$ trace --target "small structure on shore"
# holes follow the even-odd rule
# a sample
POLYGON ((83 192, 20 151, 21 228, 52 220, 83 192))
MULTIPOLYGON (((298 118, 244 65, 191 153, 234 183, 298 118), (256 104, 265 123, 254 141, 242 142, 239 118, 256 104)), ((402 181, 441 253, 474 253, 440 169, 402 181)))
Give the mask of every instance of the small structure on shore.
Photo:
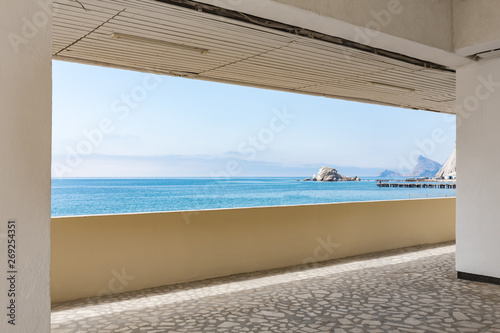
POLYGON ((377 184, 378 187, 382 187, 389 188, 389 187, 396 188, 428 188, 449 189, 456 189, 456 183, 422 183, 408 182, 404 183, 390 182, 383 182, 379 180, 377 184))

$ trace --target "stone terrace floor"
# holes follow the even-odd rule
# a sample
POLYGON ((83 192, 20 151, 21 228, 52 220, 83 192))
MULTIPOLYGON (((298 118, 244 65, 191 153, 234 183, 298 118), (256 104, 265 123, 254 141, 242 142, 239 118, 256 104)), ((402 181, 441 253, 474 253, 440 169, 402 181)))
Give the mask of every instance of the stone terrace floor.
POLYGON ((146 332, 150 333, 171 332, 334 332, 500 332, 500 286, 466 281, 456 279, 454 245, 448 243, 431 246, 422 246, 331 261, 324 263, 228 277, 145 290, 96 299, 90 299, 55 305, 52 311, 52 333, 96 332, 103 333, 146 332))

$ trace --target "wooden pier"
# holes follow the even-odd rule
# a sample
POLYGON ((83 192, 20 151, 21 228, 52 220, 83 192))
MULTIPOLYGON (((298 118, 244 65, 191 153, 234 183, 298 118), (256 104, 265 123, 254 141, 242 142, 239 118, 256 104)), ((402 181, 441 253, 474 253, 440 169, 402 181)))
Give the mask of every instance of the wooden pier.
POLYGON ((377 185, 379 187, 383 187, 404 188, 429 188, 450 189, 456 189, 456 183, 442 184, 444 183, 392 183, 378 182, 377 185))

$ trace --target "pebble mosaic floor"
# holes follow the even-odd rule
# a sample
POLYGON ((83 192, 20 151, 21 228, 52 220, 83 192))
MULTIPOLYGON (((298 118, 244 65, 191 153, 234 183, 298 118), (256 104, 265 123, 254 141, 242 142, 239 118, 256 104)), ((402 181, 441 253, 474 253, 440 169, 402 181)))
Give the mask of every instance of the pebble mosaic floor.
POLYGON ((96 332, 100 333, 253 332, 265 333, 284 332, 380 333, 429 332, 500 332, 500 286, 456 279, 455 264, 455 248, 452 243, 415 247, 309 265, 208 280, 72 302, 55 305, 52 310, 52 333, 77 333, 96 332))

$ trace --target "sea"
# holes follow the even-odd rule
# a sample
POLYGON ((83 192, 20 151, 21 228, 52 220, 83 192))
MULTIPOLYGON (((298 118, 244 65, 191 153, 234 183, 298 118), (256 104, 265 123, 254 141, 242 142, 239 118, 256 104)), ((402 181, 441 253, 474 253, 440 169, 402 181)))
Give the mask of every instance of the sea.
POLYGON ((313 204, 368 201, 447 197, 456 196, 456 190, 452 189, 418 188, 378 188, 376 178, 370 178, 357 182, 324 182, 302 181, 302 178, 292 177, 270 177, 268 178, 239 178, 225 179, 203 178, 160 178, 123 179, 107 178, 52 179, 52 217, 71 216, 156 212, 212 209, 313 204))

